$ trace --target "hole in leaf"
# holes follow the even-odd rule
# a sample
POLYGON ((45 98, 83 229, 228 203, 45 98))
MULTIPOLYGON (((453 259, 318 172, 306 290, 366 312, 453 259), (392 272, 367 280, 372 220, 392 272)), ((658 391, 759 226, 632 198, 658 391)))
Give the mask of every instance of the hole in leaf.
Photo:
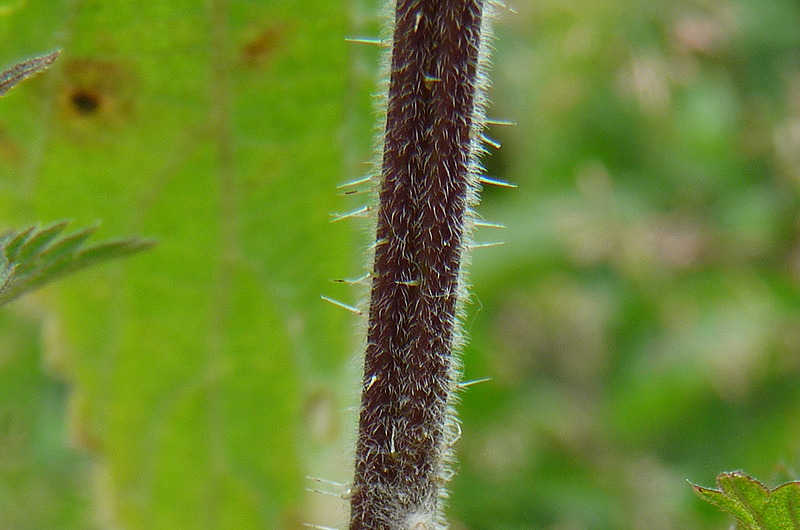
POLYGON ((70 103, 75 111, 80 115, 88 116, 96 113, 100 108, 102 103, 102 99, 100 95, 89 91, 77 90, 70 96, 70 103))
POLYGON ((124 60, 74 59, 65 61, 62 71, 62 85, 58 94, 58 103, 64 127, 63 133, 73 141, 88 141, 92 135, 99 134, 106 138, 110 131, 129 124, 134 115, 135 103, 139 93, 137 78, 133 65, 124 60))

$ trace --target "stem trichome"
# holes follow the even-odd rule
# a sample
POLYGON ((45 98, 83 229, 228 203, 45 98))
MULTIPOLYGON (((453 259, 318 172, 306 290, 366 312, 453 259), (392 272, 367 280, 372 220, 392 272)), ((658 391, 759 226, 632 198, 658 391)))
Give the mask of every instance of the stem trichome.
POLYGON ((445 527, 441 506, 446 484, 452 474, 448 466, 452 445, 460 433, 452 408, 458 384, 459 312, 465 296, 464 265, 482 169, 477 158, 482 153, 490 0, 396 0, 393 7, 389 54, 389 82, 378 172, 379 196, 356 456, 355 475, 350 498, 351 509, 350 530, 432 530, 445 527))

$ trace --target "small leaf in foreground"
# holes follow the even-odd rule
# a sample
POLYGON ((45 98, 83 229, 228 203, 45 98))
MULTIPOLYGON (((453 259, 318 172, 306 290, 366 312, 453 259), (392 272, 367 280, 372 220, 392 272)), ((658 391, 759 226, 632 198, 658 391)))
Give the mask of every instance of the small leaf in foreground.
POLYGON ((800 529, 800 482, 789 482, 771 490, 755 479, 741 472, 720 473, 717 477, 718 490, 693 485, 694 492, 701 498, 737 518, 737 529, 756 530, 787 530, 800 529))
POLYGON ((0 72, 0 98, 12 88, 25 79, 43 71, 48 68, 55 60, 59 54, 60 50, 55 51, 44 55, 33 57, 24 61, 19 62, 8 68, 0 72))
POLYGON ((71 234, 63 235, 68 222, 62 221, 42 228, 32 227, 23 230, 11 232, 0 238, 0 305, 8 303, 27 291, 31 291, 64 275, 110 259, 135 253, 153 246, 155 241, 136 238, 116 239, 83 247, 84 242, 97 230, 97 225, 85 228, 71 234))

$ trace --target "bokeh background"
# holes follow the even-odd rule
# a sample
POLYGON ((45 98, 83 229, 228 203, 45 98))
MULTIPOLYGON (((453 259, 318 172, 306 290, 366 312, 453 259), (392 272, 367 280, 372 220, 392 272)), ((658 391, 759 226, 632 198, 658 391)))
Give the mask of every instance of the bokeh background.
MULTIPOLYGON (((365 173, 373 136, 372 103, 380 49, 345 42, 344 37, 379 35, 379 2, 327 0, 174 0, 170 2, 68 0, 0 0, 0 64, 56 48, 64 50, 55 67, 0 99, 0 222, 12 228, 70 218, 78 227, 102 220, 99 238, 135 234, 159 238, 159 246, 148 253, 64 280, 0 310, 0 529, 299 529, 304 522, 343 528, 346 502, 305 488, 342 493, 336 483, 349 481, 362 325, 352 314, 320 301, 320 294, 357 305, 365 292, 330 280, 361 276, 369 224, 358 220, 330 224, 330 214, 359 208, 366 196, 337 195, 336 185, 365 173)), ((487 131, 504 146, 484 160, 489 175, 518 184, 517 190, 487 188, 479 212, 507 229, 479 229, 477 242, 506 241, 504 246, 478 249, 473 253, 464 357, 465 379, 493 378, 464 392, 459 410, 464 432, 448 515, 455 530, 724 529, 731 521, 694 497, 687 480, 710 487, 721 470, 743 469, 771 485, 796 477, 800 434, 800 3, 788 0, 520 0, 497 12, 491 116, 517 123, 487 131)))

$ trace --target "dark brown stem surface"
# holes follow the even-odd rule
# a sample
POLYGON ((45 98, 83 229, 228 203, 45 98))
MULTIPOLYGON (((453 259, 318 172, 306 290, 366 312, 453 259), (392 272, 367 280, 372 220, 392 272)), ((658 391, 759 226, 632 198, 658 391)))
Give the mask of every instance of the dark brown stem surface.
POLYGON ((434 530, 440 513, 439 500, 446 473, 448 407, 455 384, 453 350, 456 330, 465 224, 471 188, 477 82, 484 0, 396 0, 377 221, 377 229, 354 480, 351 496, 350 530, 434 530))

